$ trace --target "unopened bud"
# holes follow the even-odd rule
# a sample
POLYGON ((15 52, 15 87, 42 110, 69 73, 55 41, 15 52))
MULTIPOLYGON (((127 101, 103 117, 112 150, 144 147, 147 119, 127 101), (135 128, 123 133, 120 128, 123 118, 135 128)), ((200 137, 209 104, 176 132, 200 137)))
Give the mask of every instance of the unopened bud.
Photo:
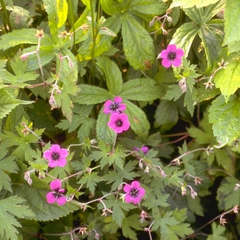
POLYGON ((53 95, 51 95, 49 100, 49 104, 52 106, 56 104, 56 103, 55 99, 53 95))

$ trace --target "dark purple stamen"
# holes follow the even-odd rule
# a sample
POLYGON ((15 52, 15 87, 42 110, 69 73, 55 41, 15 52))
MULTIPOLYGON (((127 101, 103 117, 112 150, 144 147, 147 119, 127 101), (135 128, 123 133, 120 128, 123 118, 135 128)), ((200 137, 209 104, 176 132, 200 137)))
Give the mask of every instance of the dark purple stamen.
POLYGON ((168 55, 167 59, 168 58, 170 60, 175 60, 176 58, 176 52, 169 52, 168 55))
POLYGON ((139 191, 140 190, 133 188, 131 189, 129 194, 133 197, 138 197, 139 193, 139 191))
POLYGON ((122 120, 119 119, 115 122, 116 126, 121 127, 123 124, 122 120))
POLYGON ((59 160, 60 156, 59 153, 55 152, 53 152, 51 156, 52 160, 56 160, 55 161, 59 160))

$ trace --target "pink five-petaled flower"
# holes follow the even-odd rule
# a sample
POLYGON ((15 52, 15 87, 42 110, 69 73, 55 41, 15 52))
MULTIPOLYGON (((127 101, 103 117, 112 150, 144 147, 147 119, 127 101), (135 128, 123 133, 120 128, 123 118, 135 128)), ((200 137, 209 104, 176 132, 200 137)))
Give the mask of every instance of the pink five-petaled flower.
POLYGON ((123 103, 122 102, 122 98, 117 96, 117 97, 114 98, 114 101, 111 100, 107 100, 104 104, 104 108, 103 112, 106 114, 109 114, 122 112, 126 109, 126 105, 123 103))
POLYGON ((123 131, 127 131, 129 129, 130 125, 128 118, 128 116, 124 113, 113 113, 110 117, 110 121, 108 122, 108 126, 113 129, 116 133, 122 133, 123 131))
POLYGON ((54 191, 52 191, 47 193, 46 197, 49 204, 53 204, 53 203, 57 202, 58 205, 64 205, 66 202, 66 197, 62 194, 66 191, 63 189, 61 189, 61 181, 58 179, 54 180, 50 183, 50 189, 54 191))
POLYGON ((185 54, 184 53, 183 49, 178 49, 175 44, 171 44, 169 45, 168 45, 167 49, 162 51, 158 56, 157 59, 162 58, 162 65, 167 68, 169 68, 172 64, 175 67, 179 67, 181 65, 182 61, 181 57, 185 54))
MULTIPOLYGON (((146 146, 142 146, 141 149, 144 154, 147 154, 149 150, 150 149, 146 146)), ((141 150, 139 148, 135 147, 132 149, 139 152, 141 150)))
POLYGON ((46 150, 43 155, 43 157, 49 161, 49 167, 55 168, 56 166, 63 167, 65 166, 67 162, 66 157, 68 156, 68 152, 67 150, 63 148, 61 149, 59 145, 55 144, 53 144, 50 149, 51 150, 46 150))
POLYGON ((128 203, 138 204, 141 200, 141 199, 145 194, 145 189, 141 187, 140 188, 140 183, 138 181, 134 181, 130 184, 132 185, 126 184, 123 189, 126 193, 125 197, 125 201, 128 203))

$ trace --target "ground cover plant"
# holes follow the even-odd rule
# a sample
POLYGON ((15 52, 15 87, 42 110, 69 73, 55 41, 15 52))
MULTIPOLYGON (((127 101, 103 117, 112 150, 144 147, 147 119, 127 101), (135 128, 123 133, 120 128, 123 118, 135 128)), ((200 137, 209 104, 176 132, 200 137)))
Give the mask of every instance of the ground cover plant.
POLYGON ((1 7, 0 60, 0 239, 25 240, 128 239, 159 239, 163 240, 192 239, 223 240, 238 239, 240 232, 240 220, 238 212, 240 197, 239 165, 240 115, 239 89, 240 85, 240 33, 239 29, 240 3, 234 0, 99 0, 0 0, 1 7))

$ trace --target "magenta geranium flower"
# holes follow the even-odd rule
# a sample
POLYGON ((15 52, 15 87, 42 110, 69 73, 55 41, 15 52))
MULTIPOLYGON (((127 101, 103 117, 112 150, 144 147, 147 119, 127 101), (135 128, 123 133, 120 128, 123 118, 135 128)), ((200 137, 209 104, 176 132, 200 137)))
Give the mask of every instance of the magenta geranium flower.
POLYGON ((116 133, 122 133, 123 131, 127 131, 129 129, 130 125, 128 118, 128 116, 124 113, 113 113, 110 117, 110 121, 108 122, 108 126, 113 129, 116 133))
POLYGON ((123 103, 122 102, 122 98, 118 96, 114 98, 114 101, 110 100, 107 100, 104 104, 104 108, 103 112, 106 114, 118 113, 122 112, 126 109, 126 105, 123 103))
POLYGON ((126 193, 125 197, 125 201, 128 203, 138 204, 141 200, 142 198, 145 194, 145 189, 141 187, 140 188, 140 183, 138 181, 134 181, 130 184, 132 185, 126 184, 123 189, 126 193))
POLYGON ((52 190, 54 190, 46 194, 47 201, 49 204, 53 204, 53 203, 57 202, 58 205, 64 205, 66 202, 66 197, 62 194, 66 191, 63 189, 61 189, 61 181, 58 179, 55 180, 53 180, 50 184, 50 189, 52 190))
MULTIPOLYGON (((149 150, 150 149, 146 146, 142 146, 141 149, 144 154, 148 154, 147 153, 149 150)), ((135 147, 132 149, 139 152, 141 150, 139 148, 135 147)))
POLYGON ((167 49, 162 51, 158 56, 157 59, 162 58, 162 65, 167 68, 169 68, 172 64, 175 67, 179 67, 181 65, 182 61, 181 57, 185 54, 184 53, 183 49, 178 49, 175 44, 171 44, 169 45, 168 45, 167 49))
POLYGON ((49 161, 49 167, 55 168, 56 166, 63 167, 65 166, 67 162, 66 157, 68 156, 68 152, 67 150, 63 148, 61 149, 59 145, 55 144, 53 144, 50 149, 51 150, 46 150, 43 155, 43 157, 49 161))

